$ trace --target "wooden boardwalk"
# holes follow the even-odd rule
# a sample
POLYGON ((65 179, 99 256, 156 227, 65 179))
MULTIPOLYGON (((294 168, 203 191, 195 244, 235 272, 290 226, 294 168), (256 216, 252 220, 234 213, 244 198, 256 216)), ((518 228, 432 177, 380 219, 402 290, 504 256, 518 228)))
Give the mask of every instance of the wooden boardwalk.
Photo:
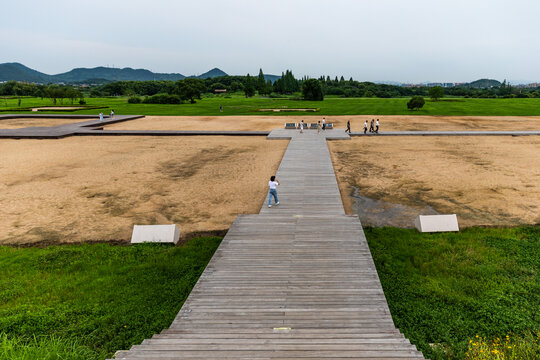
MULTIPOLYGON (((333 130, 319 136, 315 131, 298 134, 295 130, 287 133, 293 137, 282 161, 277 176, 281 183, 278 190, 280 205, 268 208, 266 201, 258 215, 242 215, 237 218, 175 319, 169 328, 127 351, 119 352, 116 359, 389 359, 419 359, 423 356, 395 327, 358 217, 345 215, 325 139, 326 135, 336 138, 349 138, 342 130, 333 130)), ((283 132, 273 133, 268 138, 283 138, 283 132)))

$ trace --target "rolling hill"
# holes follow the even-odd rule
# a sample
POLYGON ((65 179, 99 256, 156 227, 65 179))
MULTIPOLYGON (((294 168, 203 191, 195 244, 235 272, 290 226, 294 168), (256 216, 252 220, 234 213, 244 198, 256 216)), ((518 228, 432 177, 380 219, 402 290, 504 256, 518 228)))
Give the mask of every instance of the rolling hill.
MULTIPOLYGON (((38 83, 48 84, 49 83, 102 83, 110 81, 140 81, 163 80, 178 81, 187 77, 179 73, 155 73, 146 69, 118 68, 103 67, 87 68, 76 68, 68 72, 54 75, 50 75, 31 69, 20 63, 4 63, 0 65, 0 81, 14 81, 38 83)), ((210 70, 198 76, 191 76, 189 77, 204 79, 229 75, 217 67, 210 70)), ((265 74, 265 79, 274 82, 281 77, 280 76, 265 74)))
POLYGON ((29 68, 19 63, 4 63, 0 65, 0 81, 8 81, 12 80, 24 82, 43 83, 47 83, 52 82, 51 76, 29 68))

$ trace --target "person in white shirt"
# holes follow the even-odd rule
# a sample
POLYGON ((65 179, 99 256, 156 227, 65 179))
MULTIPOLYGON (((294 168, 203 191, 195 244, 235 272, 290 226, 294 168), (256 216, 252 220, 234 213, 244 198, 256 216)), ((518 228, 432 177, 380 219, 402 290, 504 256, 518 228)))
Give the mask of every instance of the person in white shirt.
POLYGON ((300 133, 303 133, 304 125, 304 121, 302 120, 300 124, 300 133))
POLYGON ((111 119, 114 119, 114 111, 115 110, 111 109, 110 116, 111 119))
POLYGON ((378 120, 377 118, 376 123, 375 133, 378 133, 379 127, 379 118, 378 120))
POLYGON ((364 134, 366 134, 368 129, 368 124, 367 120, 365 120, 364 125, 364 134))
POLYGON ((269 188, 269 192, 268 207, 272 207, 271 200, 273 195, 274 198, 275 204, 275 205, 279 205, 279 203, 277 195, 277 187, 280 183, 279 182, 276 178, 275 176, 271 176, 270 180, 268 184, 269 188))
POLYGON ((101 123, 103 120, 103 114, 101 111, 99 114, 99 119, 101 123))
POLYGON ((325 119, 323 116, 322 123, 322 130, 325 130, 326 126, 325 123, 325 119))

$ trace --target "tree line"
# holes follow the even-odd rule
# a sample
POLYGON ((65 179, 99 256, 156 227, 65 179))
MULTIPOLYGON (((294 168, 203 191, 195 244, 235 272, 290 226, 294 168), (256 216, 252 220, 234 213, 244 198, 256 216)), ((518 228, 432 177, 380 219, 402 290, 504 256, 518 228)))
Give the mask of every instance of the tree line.
POLYGON ((203 94, 211 94, 219 90, 225 90, 229 93, 243 92, 247 98, 257 95, 275 97, 290 96, 312 100, 322 100, 326 94, 341 97, 372 97, 381 98, 429 96, 436 100, 441 97, 448 96, 479 98, 540 98, 540 88, 527 89, 512 87, 504 81, 501 86, 486 89, 463 86, 447 87, 408 87, 368 82, 359 82, 352 79, 347 80, 342 76, 333 79, 329 76, 321 76, 317 79, 310 79, 306 77, 297 80, 291 70, 283 72, 280 78, 274 82, 265 79, 262 68, 257 76, 225 76, 203 79, 192 78, 176 81, 118 81, 86 88, 64 85, 41 85, 11 81, 0 85, 0 95, 17 96, 32 96, 51 99, 55 104, 57 100, 71 99, 72 103, 77 98, 83 100, 84 96, 98 97, 115 96, 128 96, 135 102, 164 103, 180 103, 186 101, 193 102, 203 94), (442 93, 434 97, 432 93, 434 88, 442 93))
POLYGON ((17 97, 28 96, 44 98, 50 99, 55 106, 59 100, 62 105, 65 99, 70 100, 71 104, 72 104, 78 99, 79 104, 85 104, 84 95, 81 90, 73 86, 52 84, 50 85, 46 85, 29 83, 25 83, 13 81, 9 81, 0 85, 0 96, 13 96, 17 97))

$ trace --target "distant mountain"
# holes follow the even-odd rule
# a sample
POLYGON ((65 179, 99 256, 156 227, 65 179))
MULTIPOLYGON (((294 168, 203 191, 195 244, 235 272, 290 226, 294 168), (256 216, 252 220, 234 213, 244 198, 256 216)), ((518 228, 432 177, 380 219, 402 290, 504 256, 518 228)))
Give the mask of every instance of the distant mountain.
POLYGON ((281 76, 268 74, 264 74, 264 77, 266 81, 270 80, 273 83, 279 79, 281 78, 281 76))
POLYGON ((45 83, 52 82, 51 76, 37 71, 29 68, 19 63, 4 63, 0 65, 0 81, 8 81, 13 80, 23 82, 45 83))
MULTIPOLYGON (((76 68, 68 72, 54 75, 45 74, 27 67, 19 63, 4 63, 0 65, 0 81, 8 81, 12 80, 16 81, 49 84, 47 83, 97 84, 101 84, 114 81, 140 81, 163 80, 177 81, 187 77, 178 73, 155 73, 145 69, 99 67, 91 68, 76 68)), ((198 76, 190 76, 194 78, 205 79, 229 75, 218 68, 214 68, 198 76)), ((281 77, 276 75, 265 74, 265 80, 271 80, 273 83, 281 77)))
POLYGON ((161 80, 170 80, 174 81, 183 79, 186 77, 181 74, 174 74, 154 73, 145 69, 139 69, 125 68, 121 69, 117 68, 101 67, 94 68, 77 68, 65 73, 52 76, 56 82, 63 82, 68 83, 84 81, 88 79, 104 79, 114 81, 138 81, 161 80))
POLYGON ((474 81, 467 84, 466 84, 461 85, 465 87, 478 88, 486 88, 499 87, 501 86, 501 82, 491 79, 481 79, 474 81))
POLYGON ((99 67, 93 68, 77 68, 65 73, 54 75, 48 75, 29 68, 19 63, 5 63, 0 65, 0 81, 8 81, 12 80, 24 82, 45 83, 81 83, 94 81, 98 78, 101 83, 105 81, 136 81, 159 80, 170 80, 174 81, 184 79, 185 75, 174 73, 170 74, 166 73, 154 73, 146 69, 118 68, 99 67))
POLYGON ((212 78, 216 77, 227 76, 228 74, 218 68, 214 68, 198 76, 192 76, 202 79, 212 78))

